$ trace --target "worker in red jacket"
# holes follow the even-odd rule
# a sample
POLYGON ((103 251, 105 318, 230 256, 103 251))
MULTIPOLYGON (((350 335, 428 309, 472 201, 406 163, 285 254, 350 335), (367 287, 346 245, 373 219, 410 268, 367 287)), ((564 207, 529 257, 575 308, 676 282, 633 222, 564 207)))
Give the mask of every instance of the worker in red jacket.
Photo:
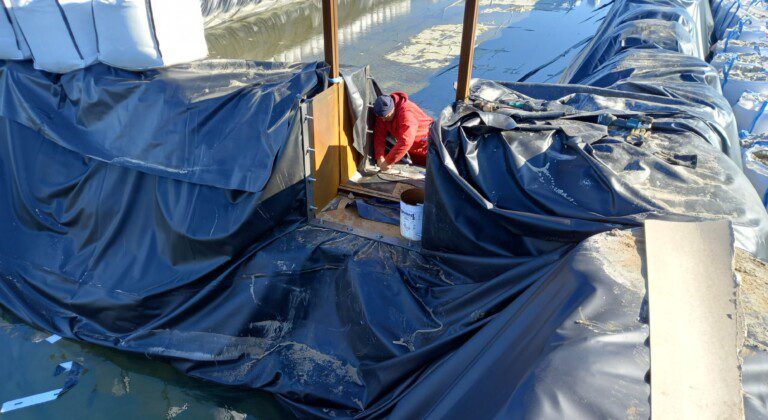
POLYGON ((381 171, 387 171, 391 165, 400 161, 407 153, 415 165, 425 166, 428 149, 428 138, 430 127, 434 120, 430 117, 417 105, 408 99, 408 95, 402 92, 395 92, 390 95, 379 96, 374 103, 374 112, 376 119, 374 130, 374 157, 381 171), (386 141, 387 135, 392 135, 397 143, 386 154, 386 141))

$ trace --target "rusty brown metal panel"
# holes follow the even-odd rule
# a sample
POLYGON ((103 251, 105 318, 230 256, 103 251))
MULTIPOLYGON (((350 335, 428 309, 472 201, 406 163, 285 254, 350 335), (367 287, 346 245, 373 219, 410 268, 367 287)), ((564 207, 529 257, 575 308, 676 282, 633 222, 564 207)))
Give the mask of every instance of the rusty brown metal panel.
POLYGON ((339 85, 333 85, 312 99, 312 126, 314 149, 314 177, 316 181, 312 183, 314 187, 314 198, 316 208, 321 209, 331 201, 337 194, 341 177, 340 172, 341 151, 340 142, 340 127, 339 96, 340 90, 339 85))

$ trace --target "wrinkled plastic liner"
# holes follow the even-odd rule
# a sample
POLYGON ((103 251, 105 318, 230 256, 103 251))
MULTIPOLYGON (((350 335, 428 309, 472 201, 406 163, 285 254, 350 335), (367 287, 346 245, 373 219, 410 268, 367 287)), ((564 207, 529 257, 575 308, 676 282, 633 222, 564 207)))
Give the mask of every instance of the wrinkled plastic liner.
MULTIPOLYGON (((422 418, 467 417, 621 418, 650 416, 642 222, 649 217, 673 220, 731 219, 739 247, 764 256, 768 220, 759 198, 739 170, 740 155, 732 113, 718 90, 717 72, 696 56, 710 34, 700 2, 668 1, 650 11, 648 2, 616 0, 602 28, 567 73, 577 85, 474 83, 473 95, 492 101, 534 103, 530 110, 508 107, 490 113, 466 104, 450 107, 432 129, 422 253, 307 224, 300 104, 327 87, 327 67, 317 64, 288 65, 215 61, 142 74, 123 72, 98 65, 57 78, 36 72, 26 62, 0 65, 0 234, 15 240, 0 242, 0 303, 25 321, 61 336, 165 359, 191 376, 224 384, 268 390, 301 416, 422 418), (601 113, 624 119, 653 117, 651 133, 640 135, 598 123, 601 113), (610 25, 620 20, 624 26, 613 39, 610 25)), ((357 150, 367 151, 365 107, 375 91, 361 72, 346 75, 357 150)), ((753 398, 761 398, 759 354, 745 363, 745 387, 753 398)))

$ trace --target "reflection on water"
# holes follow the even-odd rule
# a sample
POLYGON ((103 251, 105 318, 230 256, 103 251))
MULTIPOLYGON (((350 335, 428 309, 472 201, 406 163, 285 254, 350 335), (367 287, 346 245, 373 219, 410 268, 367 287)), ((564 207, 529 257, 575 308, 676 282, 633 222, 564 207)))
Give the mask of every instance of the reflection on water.
MULTIPOLYGON (((411 39, 409 43, 401 48, 386 55, 385 58, 390 61, 417 68, 424 69, 438 70, 450 64, 452 60, 460 54, 461 40, 463 29, 463 24, 451 24, 447 25, 438 25, 424 30, 411 39)), ((477 27, 477 36, 481 36, 492 27, 481 23, 477 27)))
POLYGON ((212 27, 239 19, 243 19, 272 8, 286 4, 292 0, 201 0, 201 5, 206 27, 212 27))
MULTIPOLYGON (((254 6, 249 18, 238 18, 238 13, 231 11, 224 12, 209 18, 220 23, 208 29, 206 36, 212 58, 226 58, 299 62, 319 59, 323 57, 322 13, 321 0, 250 1, 259 7, 254 6), (222 19, 230 21, 222 24, 222 19)), ((377 26, 398 25, 397 20, 423 8, 412 9, 412 0, 339 0, 340 23, 339 42, 342 47, 353 44, 377 26)), ((501 13, 511 14, 539 10, 549 11, 568 10, 580 4, 580 0, 481 0, 481 15, 501 13)), ((463 1, 423 0, 432 4, 441 5, 444 9, 432 8, 444 16, 447 10, 463 12, 463 1)), ((413 14, 409 20, 419 20, 419 15, 413 14)), ((391 26, 390 31, 398 32, 399 28, 391 26)), ((385 46, 388 40, 380 40, 385 46)), ((248 0, 239 0, 242 4, 248 0)))
MULTIPOLYGON (((339 0, 341 63, 356 66, 371 65, 373 74, 385 90, 401 90, 422 96, 422 105, 435 116, 451 99, 459 48, 464 5, 463 0, 339 0)), ((601 0, 481 0, 475 71, 475 76, 511 80, 550 60, 596 30, 598 20, 593 12, 601 0)), ((208 29, 207 38, 212 57, 291 62, 323 60, 322 13, 320 0, 285 0, 281 6, 275 6, 245 19, 236 20, 208 29)), ((552 65, 548 70, 560 71, 575 50, 552 65)), ((529 80, 543 81, 552 79, 551 72, 545 71, 529 80)))
POLYGON ((52 344, 45 341, 49 334, 31 328, 0 308, 0 378, 4 379, 0 391, 0 403, 60 388, 66 378, 53 375, 56 364, 73 360, 83 365, 84 369, 76 386, 56 400, 0 415, 4 419, 108 418, 112 420, 131 419, 161 419, 176 418, 231 420, 243 419, 248 415, 261 419, 291 418, 290 413, 266 393, 211 384, 187 376, 171 367, 168 363, 140 355, 121 352, 98 346, 62 339, 52 344))
MULTIPOLYGON (((212 58, 236 58, 254 60, 297 62, 318 60, 323 57, 322 13, 321 2, 317 0, 296 0, 255 15, 247 19, 238 20, 209 29, 206 34, 212 58)), ((411 0, 341 0, 339 7, 339 43, 341 47, 353 42, 375 26, 388 24, 398 17, 406 15, 410 12, 411 0)))

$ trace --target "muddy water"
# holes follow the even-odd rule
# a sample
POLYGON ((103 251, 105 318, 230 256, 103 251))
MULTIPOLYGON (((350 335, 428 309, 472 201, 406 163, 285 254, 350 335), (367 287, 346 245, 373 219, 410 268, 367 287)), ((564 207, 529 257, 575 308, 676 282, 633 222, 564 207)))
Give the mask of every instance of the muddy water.
MULTIPOLYGON (((59 388, 66 378, 53 376, 56 364, 67 361, 77 361, 86 367, 77 385, 57 400, 1 415, 3 419, 75 418, 107 418, 111 420, 143 418, 187 418, 240 419, 246 417, 265 419, 290 417, 289 413, 267 394, 218 386, 191 379, 160 361, 67 340, 50 344, 43 340, 48 334, 28 327, 0 309, 0 377, 5 382, 0 388, 0 403, 10 400, 59 388)), ((359 66, 370 64, 374 75, 386 91, 404 90, 434 116, 453 99, 463 8, 463 2, 455 0, 340 0, 340 38, 342 63, 359 66)), ((476 51, 475 77, 515 81, 531 70, 556 58, 553 63, 531 77, 529 81, 552 81, 577 51, 563 52, 595 31, 602 12, 595 12, 595 1, 536 0, 481 0, 479 44, 476 51)), ((307 61, 322 59, 321 14, 318 0, 287 0, 285 4, 242 20, 209 28, 207 36, 212 57, 262 60, 307 61)))
MULTIPOLYGON (((464 2, 457 0, 340 0, 340 53, 342 63, 356 66, 371 65, 373 75, 386 91, 402 90, 408 93, 434 116, 454 97, 453 85, 456 80, 464 2)), ((533 69, 550 61, 595 32, 603 11, 595 11, 600 0, 481 0, 478 43, 474 76, 514 82, 533 69)), ((207 37, 212 56, 220 58, 237 58, 258 60, 301 61, 321 60, 323 55, 321 9, 319 0, 291 0, 284 5, 250 18, 208 29, 207 37)), ((528 80, 538 82, 553 81, 578 50, 574 48, 528 80)))
POLYGON ((3 384, 0 388, 0 403, 61 388, 67 379, 66 374, 54 376, 56 365, 70 361, 79 362, 84 368, 77 384, 69 391, 54 401, 1 414, 2 419, 107 419, 111 420, 134 419, 202 419, 233 420, 242 419, 249 415, 261 419, 291 418, 290 414, 268 394, 249 390, 237 390, 196 380, 177 371, 168 364, 145 356, 120 352, 98 346, 62 339, 52 344, 44 340, 51 334, 31 328, 0 308, 0 374, 3 384))

